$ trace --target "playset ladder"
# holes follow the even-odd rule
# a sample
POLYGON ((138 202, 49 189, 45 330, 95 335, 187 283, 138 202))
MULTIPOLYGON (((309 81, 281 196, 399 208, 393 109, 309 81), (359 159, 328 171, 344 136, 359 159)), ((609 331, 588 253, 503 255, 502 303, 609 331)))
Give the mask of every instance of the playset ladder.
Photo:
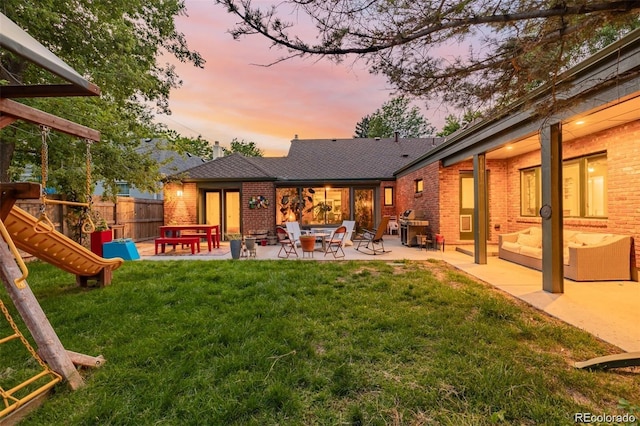
POLYGON ((11 329, 12 334, 0 338, 0 345, 8 344, 17 339, 23 344, 29 353, 36 361, 40 367, 41 371, 18 384, 14 384, 10 389, 6 389, 4 384, 5 378, 0 381, 0 395, 3 401, 3 405, 0 409, 0 422, 7 415, 13 412, 39 396, 44 394, 56 384, 62 380, 61 376, 53 371, 45 364, 22 334, 16 325, 3 302, 0 299, 0 309, 11 329))

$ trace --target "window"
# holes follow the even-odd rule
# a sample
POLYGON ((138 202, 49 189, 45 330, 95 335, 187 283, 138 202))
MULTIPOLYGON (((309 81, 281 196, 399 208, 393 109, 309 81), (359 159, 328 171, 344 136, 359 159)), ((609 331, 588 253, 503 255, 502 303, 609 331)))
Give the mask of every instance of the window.
POLYGON ((585 216, 590 217, 606 217, 608 213, 607 202, 607 168, 606 155, 590 157, 586 159, 585 181, 586 181, 586 212, 585 216))
POLYGON ((521 173, 521 216, 536 216, 540 206, 541 200, 540 167, 520 171, 521 173))
POLYGON ((298 221, 303 225, 334 225, 341 224, 343 220, 348 220, 351 212, 350 191, 348 187, 341 188, 323 187, 286 187, 276 189, 277 209, 279 213, 278 218, 279 224, 288 221, 298 221))
POLYGON ((580 180, 580 172, 581 162, 578 160, 563 164, 563 195, 563 213, 565 217, 579 217, 581 216, 580 212, 582 203, 581 201, 580 180))
POLYGON ((393 206, 394 202, 393 191, 394 193, 394 188, 392 187, 385 187, 384 190, 384 205, 387 206, 393 206))
MULTIPOLYGON (((606 153, 564 161, 562 181, 563 213, 564 217, 596 217, 601 218, 607 216, 607 162, 606 153)), ((541 167, 520 170, 520 200, 522 216, 537 216, 541 205, 542 196, 541 185, 541 167)))
POLYGON ((130 184, 128 183, 121 182, 116 184, 118 189, 118 194, 116 195, 123 197, 129 197, 130 195, 130 184))
POLYGON ((415 180, 415 193, 419 193, 423 192, 424 187, 423 186, 423 179, 417 179, 419 180, 415 180))

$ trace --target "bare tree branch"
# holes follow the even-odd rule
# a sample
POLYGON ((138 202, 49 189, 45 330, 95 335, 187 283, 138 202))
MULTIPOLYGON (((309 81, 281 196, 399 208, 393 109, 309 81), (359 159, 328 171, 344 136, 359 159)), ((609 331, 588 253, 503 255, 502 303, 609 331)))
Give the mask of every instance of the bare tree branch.
POLYGON ((251 0, 215 0, 242 21, 230 32, 236 38, 258 34, 270 40, 273 45, 287 50, 289 54, 269 66, 295 57, 314 56, 340 61, 343 56, 350 55, 363 59, 372 72, 384 74, 400 92, 427 98, 439 96, 465 106, 470 102, 487 103, 500 103, 548 81, 584 54, 585 41, 594 37, 598 29, 609 27, 620 30, 639 26, 640 1, 530 0, 509 1, 501 0, 331 0, 285 0, 269 7, 254 6, 251 0), (281 18, 290 15, 293 10, 315 26, 316 34, 313 42, 304 41, 296 30, 301 26, 281 18), (467 56, 458 53, 443 59, 441 49, 457 46, 469 45, 467 56))

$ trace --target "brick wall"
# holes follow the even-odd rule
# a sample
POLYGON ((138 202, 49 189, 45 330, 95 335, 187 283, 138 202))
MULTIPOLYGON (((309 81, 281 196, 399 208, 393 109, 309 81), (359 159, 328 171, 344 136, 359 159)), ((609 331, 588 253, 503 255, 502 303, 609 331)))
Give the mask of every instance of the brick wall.
POLYGON ((195 183, 187 183, 185 184, 167 184, 164 188, 164 224, 194 223, 198 223, 197 216, 197 189, 195 183), (182 191, 182 196, 177 195, 180 190, 182 191))
MULTIPOLYGON (((576 229, 594 232, 601 232, 630 235, 636 239, 636 259, 640 254, 640 191, 636 190, 640 187, 640 121, 636 121, 568 142, 563 143, 563 159, 575 158, 606 151, 607 155, 607 187, 608 215, 607 219, 564 218, 565 229, 576 229)), ((532 226, 540 226, 540 218, 520 216, 520 169, 541 165, 540 152, 536 151, 508 160, 508 191, 511 195, 508 200, 508 215, 507 226, 502 232, 514 232, 532 226)))
MULTIPOLYGON (((413 209, 424 212, 425 216, 430 223, 429 232, 442 234, 448 244, 464 243, 468 245, 471 241, 461 241, 459 237, 459 210, 460 172, 473 172, 473 166, 472 161, 467 161, 445 168, 441 167, 439 163, 433 163, 418 170, 399 178, 397 183, 400 212, 406 209, 413 209), (414 194, 414 181, 423 178, 424 190, 422 194, 414 194)), ((498 233, 494 228, 499 225, 503 230, 507 219, 507 163, 503 160, 487 160, 487 167, 489 174, 489 242, 498 243, 498 233)))
POLYGON ((412 209, 423 214, 425 219, 429 221, 428 233, 439 233, 441 220, 439 208, 441 196, 440 193, 441 182, 439 170, 439 163, 434 163, 420 169, 398 178, 396 185, 396 193, 397 207, 396 211, 400 214, 407 209, 412 209), (423 193, 415 194, 415 180, 423 179, 423 193))
POLYGON ((263 230, 272 231, 275 236, 276 213, 275 185, 271 182, 246 182, 242 184, 241 191, 242 232, 246 234, 254 231, 263 230), (249 201, 252 197, 264 196, 269 202, 268 208, 249 208, 249 201))
POLYGON ((508 209, 509 201, 508 178, 508 164, 507 160, 487 160, 487 166, 489 173, 488 183, 489 189, 488 193, 489 223, 489 242, 497 244, 499 240, 499 234, 503 233, 508 221, 509 215, 508 209))
POLYGON ((383 181, 380 185, 380 195, 379 197, 381 209, 381 216, 397 216, 402 212, 398 210, 398 195, 395 181, 383 181), (385 188, 389 187, 393 188, 394 194, 393 205, 389 206, 384 205, 385 188))

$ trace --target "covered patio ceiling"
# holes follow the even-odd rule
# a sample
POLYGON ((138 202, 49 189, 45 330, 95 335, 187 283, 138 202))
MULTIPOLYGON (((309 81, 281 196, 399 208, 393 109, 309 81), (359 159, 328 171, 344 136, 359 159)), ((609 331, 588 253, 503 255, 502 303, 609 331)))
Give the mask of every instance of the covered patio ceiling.
MULTIPOLYGON (((563 142, 566 142, 640 119, 640 91, 632 96, 620 101, 614 102, 572 117, 563 121, 562 126, 562 134, 563 142)), ((493 150, 487 152, 486 158, 492 160, 512 158, 526 153, 540 149, 540 143, 538 131, 520 139, 505 144, 493 150)))
POLYGON ((561 74, 555 82, 538 88, 506 109, 498 111, 491 117, 475 122, 447 137, 446 141, 432 149, 420 158, 395 172, 399 176, 418 170, 427 164, 440 161, 443 167, 448 167, 482 154, 487 159, 504 159, 539 149, 539 131, 556 123, 562 123, 562 139, 566 141, 640 119, 640 92, 637 79, 640 74, 640 28, 636 30, 561 74))

